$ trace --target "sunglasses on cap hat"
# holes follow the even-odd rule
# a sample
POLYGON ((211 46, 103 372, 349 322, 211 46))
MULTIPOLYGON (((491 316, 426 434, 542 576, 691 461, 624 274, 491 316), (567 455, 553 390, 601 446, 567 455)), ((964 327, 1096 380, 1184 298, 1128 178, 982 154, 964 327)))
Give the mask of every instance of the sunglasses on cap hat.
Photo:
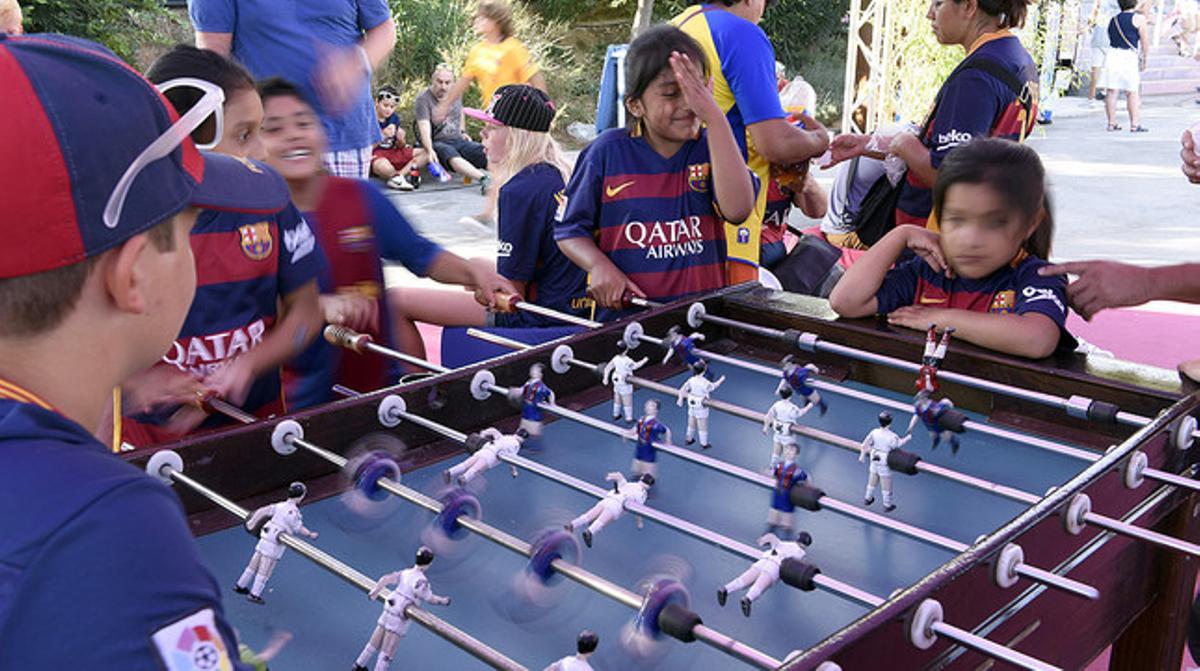
POLYGON ((276 172, 249 159, 199 151, 190 136, 211 118, 218 135, 204 147, 214 146, 220 139, 224 98, 220 88, 209 82, 184 78, 163 83, 163 91, 184 87, 200 92, 196 104, 180 117, 157 88, 105 47, 80 38, 48 34, 19 36, 0 34, 0 91, 4 91, 0 112, 0 173, 6 176, 5 206, 0 209, 0 279, 18 277, 65 267, 104 252, 190 208, 271 216, 288 206, 288 186, 276 172))
POLYGON ((385 90, 381 90, 378 94, 376 99, 383 101, 389 101, 398 103, 400 101, 400 97, 396 94, 390 91, 385 90))
POLYGON ((104 225, 111 229, 117 226, 130 189, 137 177, 148 165, 169 155, 187 139, 210 117, 216 118, 214 137, 209 143, 195 145, 200 150, 212 149, 219 143, 222 136, 224 93, 220 87, 210 82, 192 78, 179 78, 162 83, 157 88, 164 93, 175 88, 189 86, 203 91, 203 97, 193 107, 139 154, 129 166, 112 191, 103 214, 104 225))

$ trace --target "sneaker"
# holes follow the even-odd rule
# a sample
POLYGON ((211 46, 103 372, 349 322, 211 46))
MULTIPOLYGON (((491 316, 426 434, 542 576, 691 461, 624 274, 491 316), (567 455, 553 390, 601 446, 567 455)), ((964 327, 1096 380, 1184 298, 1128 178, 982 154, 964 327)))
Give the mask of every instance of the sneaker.
POLYGON ((864 500, 864 505, 868 506, 872 505, 874 501, 874 497, 865 497, 864 500))
POLYGON ((752 604, 751 600, 747 597, 743 597, 740 603, 742 612, 745 617, 750 617, 752 604))
POLYGON ((574 532, 574 528, 572 524, 573 523, 568 522, 563 525, 563 528, 569 533, 573 534, 574 532))
POLYGON ((613 422, 614 421, 619 421, 622 417, 621 413, 616 413, 612 415, 613 422))
POLYGON ((726 604, 728 594, 726 589, 723 587, 717 590, 717 599, 720 606, 724 607, 726 604))
POLYGON ((369 671, 366 667, 356 664, 352 667, 352 671, 369 671))
POLYGON ((404 175, 396 175, 387 181, 387 186, 392 189, 403 191, 410 191, 415 190, 413 186, 404 175))
POLYGON ((711 444, 705 444, 701 445, 701 449, 704 450, 708 450, 712 448, 711 444))
POLYGON ((692 437, 691 438, 687 438, 685 442, 689 446, 694 444, 695 443, 695 439, 696 438, 692 437))
POLYGON ((593 533, 589 530, 584 530, 582 533, 582 537, 586 546, 590 549, 593 543, 593 533))
POLYGON ((467 482, 465 478, 461 476, 457 479, 457 485, 461 488, 465 488, 467 484, 467 482))
POLYGON ((233 591, 238 594, 245 595, 249 594, 249 587, 242 587, 235 584, 233 591))
POLYGON ((251 593, 247 595, 247 600, 252 603, 259 605, 265 604, 265 600, 261 596, 255 595, 251 593))
POLYGON ((883 508, 884 512, 891 512, 896 509, 896 505, 892 503, 886 503, 888 504, 884 504, 883 508))

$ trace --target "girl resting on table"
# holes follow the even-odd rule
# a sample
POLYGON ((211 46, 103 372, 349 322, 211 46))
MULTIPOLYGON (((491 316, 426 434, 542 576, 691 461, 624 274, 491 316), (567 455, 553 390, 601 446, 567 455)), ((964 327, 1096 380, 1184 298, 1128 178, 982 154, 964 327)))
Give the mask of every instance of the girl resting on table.
POLYGON ((1074 349, 1075 341, 1066 331, 1066 278, 1042 276, 1038 273, 1050 251, 1053 227, 1042 164, 1034 150, 1007 140, 979 139, 954 150, 942 164, 933 194, 934 212, 939 215, 940 233, 913 226, 901 226, 891 231, 849 268, 830 296, 832 308, 844 317, 863 317, 877 313, 888 315, 889 324, 924 331, 931 323, 955 329, 955 337, 1008 354, 1041 359, 1060 349, 1074 349), (908 249, 916 257, 896 263, 908 249))
POLYGON ((642 33, 631 45, 627 57, 627 92, 625 103, 633 127, 606 131, 582 152, 567 188, 565 205, 559 212, 555 236, 563 253, 590 274, 590 292, 600 307, 620 310, 625 292, 656 300, 668 300, 718 289, 725 285, 726 244, 722 219, 736 223, 745 220, 753 209, 756 191, 753 177, 743 160, 726 117, 711 96, 706 58, 697 42, 674 26, 658 25, 642 33))
MULTIPOLYGON (((554 218, 571 172, 570 165, 549 131, 556 112, 554 104, 545 93, 531 85, 506 85, 497 89, 486 112, 467 108, 464 113, 485 122, 482 141, 498 185, 498 245, 495 270, 513 285, 523 301, 587 318, 591 313, 591 301, 586 298, 586 274, 563 255, 553 240, 554 218)), ((389 300, 405 350, 421 357, 425 352, 414 322, 420 321, 450 326, 490 326, 512 328, 559 326, 558 322, 523 312, 489 312, 468 294, 435 289, 404 287, 390 290, 389 300)))

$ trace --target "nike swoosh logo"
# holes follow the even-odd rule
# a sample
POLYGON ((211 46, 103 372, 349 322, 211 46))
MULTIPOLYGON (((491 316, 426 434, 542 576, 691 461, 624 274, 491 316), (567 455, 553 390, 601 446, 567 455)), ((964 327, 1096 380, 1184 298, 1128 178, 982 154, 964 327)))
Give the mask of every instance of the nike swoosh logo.
POLYGON ((613 186, 606 187, 606 195, 610 198, 614 198, 623 191, 634 184, 636 182, 632 180, 613 187, 613 186))
POLYGON ((918 299, 921 304, 940 304, 945 303, 949 300, 947 297, 937 298, 930 298, 923 295, 918 299))

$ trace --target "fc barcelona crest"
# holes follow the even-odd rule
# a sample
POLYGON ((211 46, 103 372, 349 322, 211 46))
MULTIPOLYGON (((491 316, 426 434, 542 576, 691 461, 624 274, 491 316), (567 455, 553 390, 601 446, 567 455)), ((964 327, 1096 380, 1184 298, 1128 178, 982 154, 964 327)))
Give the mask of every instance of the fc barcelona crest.
POLYGON ((244 226, 239 228, 241 247, 248 258, 257 261, 270 257, 273 250, 273 241, 269 222, 260 222, 244 226))
POLYGON ((701 164, 693 164, 688 166, 688 185, 691 190, 700 193, 705 193, 709 191, 709 179, 711 167, 709 162, 701 164))

